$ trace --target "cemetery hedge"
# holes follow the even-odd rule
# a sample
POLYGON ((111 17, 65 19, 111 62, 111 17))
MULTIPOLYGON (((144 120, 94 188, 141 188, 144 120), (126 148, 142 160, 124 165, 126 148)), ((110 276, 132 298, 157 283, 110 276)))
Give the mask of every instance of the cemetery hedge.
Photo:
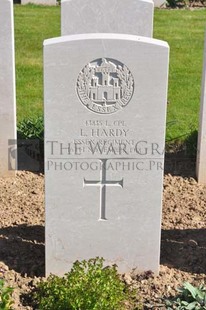
MULTIPOLYGON (((169 91, 168 98, 167 133, 166 137, 167 142, 180 141, 185 141, 197 131, 198 125, 200 94, 203 56, 205 18, 205 9, 195 10, 162 10, 156 9, 154 21, 154 37, 168 42, 171 50, 170 55, 169 91)), ((44 39, 55 37, 60 35, 60 7, 47 7, 32 5, 23 6, 15 5, 15 34, 16 56, 17 96, 17 112, 18 122, 30 118, 35 118, 43 113, 43 70, 42 59, 43 53, 42 46, 44 39)))

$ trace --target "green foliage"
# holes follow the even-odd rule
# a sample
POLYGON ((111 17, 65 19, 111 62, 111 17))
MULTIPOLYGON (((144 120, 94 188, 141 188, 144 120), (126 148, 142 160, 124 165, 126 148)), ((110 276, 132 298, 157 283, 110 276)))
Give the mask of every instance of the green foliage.
POLYGON ((18 123, 17 130, 18 134, 18 138, 25 139, 38 139, 43 142, 44 138, 44 121, 42 116, 38 116, 40 117, 26 119, 18 123))
POLYGON ((13 288, 9 287, 6 287, 3 279, 0 279, 0 310, 12 310, 11 306, 13 303, 12 298, 11 300, 12 291, 13 293, 13 288))
POLYGON ((186 282, 182 285, 184 286, 177 291, 179 291, 179 295, 171 301, 166 300, 166 305, 168 310, 176 309, 179 310, 206 310, 206 288, 202 286, 199 287, 199 288, 192 286, 190 283, 186 282))
POLYGON ((175 8, 177 5, 179 1, 177 0, 167 0, 167 5, 172 8, 175 8))
POLYGON ((173 8, 178 7, 189 7, 193 6, 198 5, 201 3, 202 6, 205 6, 206 5, 206 1, 204 0, 167 0, 167 4, 168 6, 173 8))
POLYGON ((135 297, 137 301, 136 291, 127 286, 121 281, 117 272, 116 266, 108 267, 103 268, 103 258, 88 259, 88 261, 84 260, 81 262, 77 261, 75 262, 71 271, 61 278, 54 275, 49 276, 46 282, 42 282, 39 284, 35 293, 35 299, 37 302, 39 310, 114 310, 137 309, 142 309, 140 302, 135 301, 135 297))

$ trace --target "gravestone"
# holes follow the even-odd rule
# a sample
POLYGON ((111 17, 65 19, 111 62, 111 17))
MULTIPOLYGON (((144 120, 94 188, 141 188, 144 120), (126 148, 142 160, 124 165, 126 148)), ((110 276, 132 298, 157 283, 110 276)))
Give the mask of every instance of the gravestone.
POLYGON ((23 5, 31 3, 33 4, 42 5, 52 5, 50 6, 55 5, 57 4, 57 1, 55 0, 21 0, 21 4, 23 5))
POLYGON ((197 166, 196 170, 197 178, 199 183, 206 184, 206 33, 205 36, 204 57, 202 79, 201 104, 199 122, 198 142, 197 157, 197 166))
POLYGON ((15 175, 16 163, 16 150, 15 146, 16 142, 16 105, 15 82, 15 75, 14 52, 14 33, 13 10, 13 0, 0 0, 0 25, 1 23, 0 32, 0 177, 6 177, 15 175))
POLYGON ((85 33, 120 33, 138 35, 149 37, 152 37, 153 33, 153 22, 154 4, 152 0, 127 0, 123 1, 115 0, 71 0, 65 0, 61 2, 61 35, 69 35, 85 33))
POLYGON ((45 168, 46 190, 46 273, 64 274, 70 269, 74 261, 99 256, 104 258, 108 264, 117 263, 119 271, 124 272, 136 268, 140 270, 151 270, 157 273, 159 266, 163 172, 168 71, 168 45, 164 42, 148 38, 119 34, 82 34, 46 40, 44 44, 44 82, 45 104, 45 168))
POLYGON ((166 2, 166 0, 154 0, 154 7, 160 8, 164 6, 166 2))

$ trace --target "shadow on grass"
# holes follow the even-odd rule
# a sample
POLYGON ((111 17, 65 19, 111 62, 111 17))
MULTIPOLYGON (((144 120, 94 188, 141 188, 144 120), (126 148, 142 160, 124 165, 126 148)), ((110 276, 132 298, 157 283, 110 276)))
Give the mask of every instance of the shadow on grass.
POLYGON ((196 171, 196 164, 197 142, 197 138, 198 134, 197 130, 194 130, 188 137, 184 142, 185 143, 179 142, 178 141, 178 140, 166 144, 165 161, 165 167, 164 171, 166 175, 167 174, 169 173, 174 176, 191 177, 195 178, 196 176, 195 169, 196 171))
POLYGON ((20 225, 19 226, 9 227, 0 229, 0 261, 2 261, 10 268, 23 275, 27 274, 27 276, 37 276, 37 277, 45 275, 45 260, 44 231, 44 227, 39 225, 34 226, 20 225))
POLYGON ((161 251, 161 264, 184 271, 192 273, 206 273, 206 229, 189 229, 181 230, 175 229, 177 230, 162 230, 161 251))

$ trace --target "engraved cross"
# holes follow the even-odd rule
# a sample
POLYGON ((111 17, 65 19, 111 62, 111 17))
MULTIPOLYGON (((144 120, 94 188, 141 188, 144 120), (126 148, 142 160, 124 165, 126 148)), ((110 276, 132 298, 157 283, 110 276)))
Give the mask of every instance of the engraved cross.
POLYGON ((88 180, 84 179, 84 186, 99 186, 100 188, 100 215, 99 220, 106 220, 106 187, 109 186, 119 186, 123 188, 123 179, 122 179, 118 181, 112 181, 106 180, 106 165, 107 159, 100 159, 101 163, 101 171, 100 180, 88 180))

